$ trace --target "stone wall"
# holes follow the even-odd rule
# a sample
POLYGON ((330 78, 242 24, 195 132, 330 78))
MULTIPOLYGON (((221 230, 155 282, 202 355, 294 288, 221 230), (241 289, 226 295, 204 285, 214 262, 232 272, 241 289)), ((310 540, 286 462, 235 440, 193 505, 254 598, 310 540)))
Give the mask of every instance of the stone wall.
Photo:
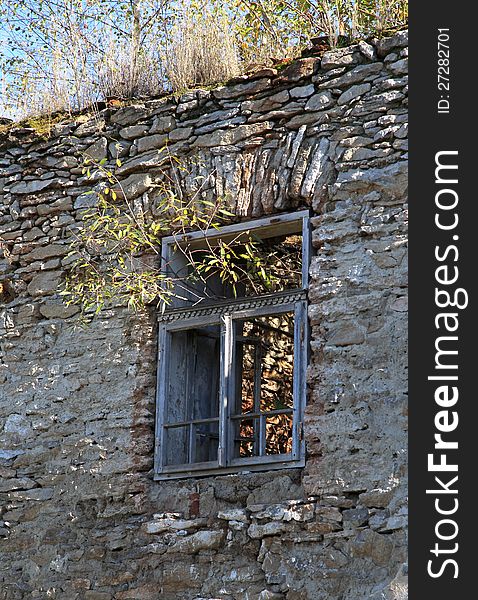
POLYGON ((0 232, 4 257, 0 261, 0 554, 0 599, 41 598, 100 600, 160 599, 313 600, 405 599, 406 595, 406 366, 407 35, 402 33, 373 44, 365 43, 298 60, 281 70, 267 69, 213 90, 194 90, 177 99, 159 98, 64 120, 43 137, 28 127, 12 127, 0 136, 0 232), (93 185, 81 172, 85 154, 114 163, 118 151, 123 164, 116 172, 136 207, 153 210, 165 142, 189 167, 180 184, 192 190, 202 174, 204 197, 228 196, 239 216, 247 217, 311 206, 314 250, 311 266, 310 315, 312 356, 308 373, 309 391, 305 423, 307 462, 305 469, 157 482, 152 481, 156 360, 156 333, 154 309, 135 316, 121 309, 104 312, 88 329, 76 329, 75 309, 62 306, 56 290, 68 264, 69 242, 83 211, 95 197, 85 193, 93 185))

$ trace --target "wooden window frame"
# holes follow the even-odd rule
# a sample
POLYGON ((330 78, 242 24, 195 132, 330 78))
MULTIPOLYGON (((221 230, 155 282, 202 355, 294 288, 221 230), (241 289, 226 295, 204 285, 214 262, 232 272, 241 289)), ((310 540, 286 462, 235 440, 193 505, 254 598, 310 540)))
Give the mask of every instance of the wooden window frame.
MULTIPOLYGON (((302 286, 297 289, 259 296, 217 301, 210 304, 168 309, 159 315, 158 350, 154 479, 161 480, 213 475, 303 467, 305 463, 305 444, 302 433, 306 394, 306 371, 309 355, 307 307, 308 274, 311 248, 309 211, 300 211, 290 214, 278 215, 223 227, 219 229, 206 232, 194 232, 183 237, 184 241, 199 240, 203 237, 223 239, 241 232, 261 231, 266 238, 289 233, 302 233, 302 286), (232 404, 235 388, 234 375, 235 321, 278 314, 286 312, 294 312, 294 345, 292 449, 290 453, 282 454, 234 458, 232 429, 233 425, 232 404), (165 465, 167 430, 175 426, 189 427, 191 439, 195 424, 218 419, 195 419, 179 424, 169 424, 164 422, 167 406, 171 337, 172 333, 212 325, 220 325, 220 331, 219 438, 217 461, 176 465, 165 465)), ((163 239, 162 267, 165 272, 171 259, 178 239, 172 236, 163 239)), ((260 423, 264 420, 260 415, 260 423)))

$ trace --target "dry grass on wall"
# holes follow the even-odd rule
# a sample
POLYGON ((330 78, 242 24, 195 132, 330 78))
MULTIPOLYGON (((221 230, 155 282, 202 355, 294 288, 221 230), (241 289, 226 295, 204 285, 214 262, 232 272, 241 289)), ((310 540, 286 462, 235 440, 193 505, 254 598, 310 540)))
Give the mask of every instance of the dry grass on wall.
POLYGON ((199 85, 207 85, 224 81, 241 73, 241 67, 233 32, 225 17, 212 15, 209 11, 205 11, 199 19, 193 17, 191 13, 185 12, 182 18, 174 28, 166 52, 166 73, 174 92, 181 92, 189 88, 199 85))

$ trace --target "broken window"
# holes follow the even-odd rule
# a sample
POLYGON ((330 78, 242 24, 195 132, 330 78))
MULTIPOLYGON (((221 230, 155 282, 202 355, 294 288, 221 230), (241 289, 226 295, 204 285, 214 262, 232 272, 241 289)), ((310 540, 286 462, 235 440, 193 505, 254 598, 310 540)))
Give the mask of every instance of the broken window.
POLYGON ((163 243, 163 270, 169 274, 174 273, 180 287, 179 299, 160 316, 159 335, 158 392, 156 430, 155 475, 158 479, 220 472, 301 466, 305 460, 301 433, 305 396, 305 373, 308 352, 307 333, 306 296, 310 241, 309 236, 308 212, 304 211, 289 215, 282 215, 186 236, 180 249, 175 238, 167 238, 163 243), (267 257, 267 266, 273 276, 267 281, 239 276, 248 266, 239 264, 237 277, 232 284, 215 275, 192 279, 187 272, 186 252, 207 252, 211 244, 229 243, 231 239, 245 244, 254 238, 254 249, 267 257))

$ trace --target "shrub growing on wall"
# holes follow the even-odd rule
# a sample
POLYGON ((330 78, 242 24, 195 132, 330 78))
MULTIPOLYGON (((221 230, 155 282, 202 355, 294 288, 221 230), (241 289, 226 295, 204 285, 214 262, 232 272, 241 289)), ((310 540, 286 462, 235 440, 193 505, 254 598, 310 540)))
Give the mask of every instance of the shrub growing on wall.
MULTIPOLYGON (((163 170, 155 185, 156 195, 154 214, 145 212, 130 202, 120 182, 106 164, 106 159, 97 164, 86 158, 84 172, 89 178, 99 178, 101 182, 97 188, 89 193, 96 197, 95 207, 84 211, 81 228, 74 235, 70 254, 72 262, 61 294, 67 305, 78 305, 85 320, 111 305, 124 304, 135 311, 153 302, 163 310, 176 298, 181 298, 191 282, 207 285, 208 278, 217 275, 223 284, 230 287, 235 296, 238 284, 270 291, 278 280, 273 269, 267 267, 267 260, 252 237, 241 234, 227 241, 220 240, 201 249, 182 243, 185 233, 196 230, 205 233, 229 222, 235 215, 228 210, 227 198, 217 198, 214 203, 201 198, 201 190, 206 181, 198 181, 197 192, 187 195, 177 188, 170 172, 185 167, 164 148, 163 170), (177 241, 176 246, 186 260, 188 273, 179 277, 165 275, 161 268, 161 242, 164 235, 173 236, 177 241)), ((281 261, 287 269, 291 260, 281 261)))

